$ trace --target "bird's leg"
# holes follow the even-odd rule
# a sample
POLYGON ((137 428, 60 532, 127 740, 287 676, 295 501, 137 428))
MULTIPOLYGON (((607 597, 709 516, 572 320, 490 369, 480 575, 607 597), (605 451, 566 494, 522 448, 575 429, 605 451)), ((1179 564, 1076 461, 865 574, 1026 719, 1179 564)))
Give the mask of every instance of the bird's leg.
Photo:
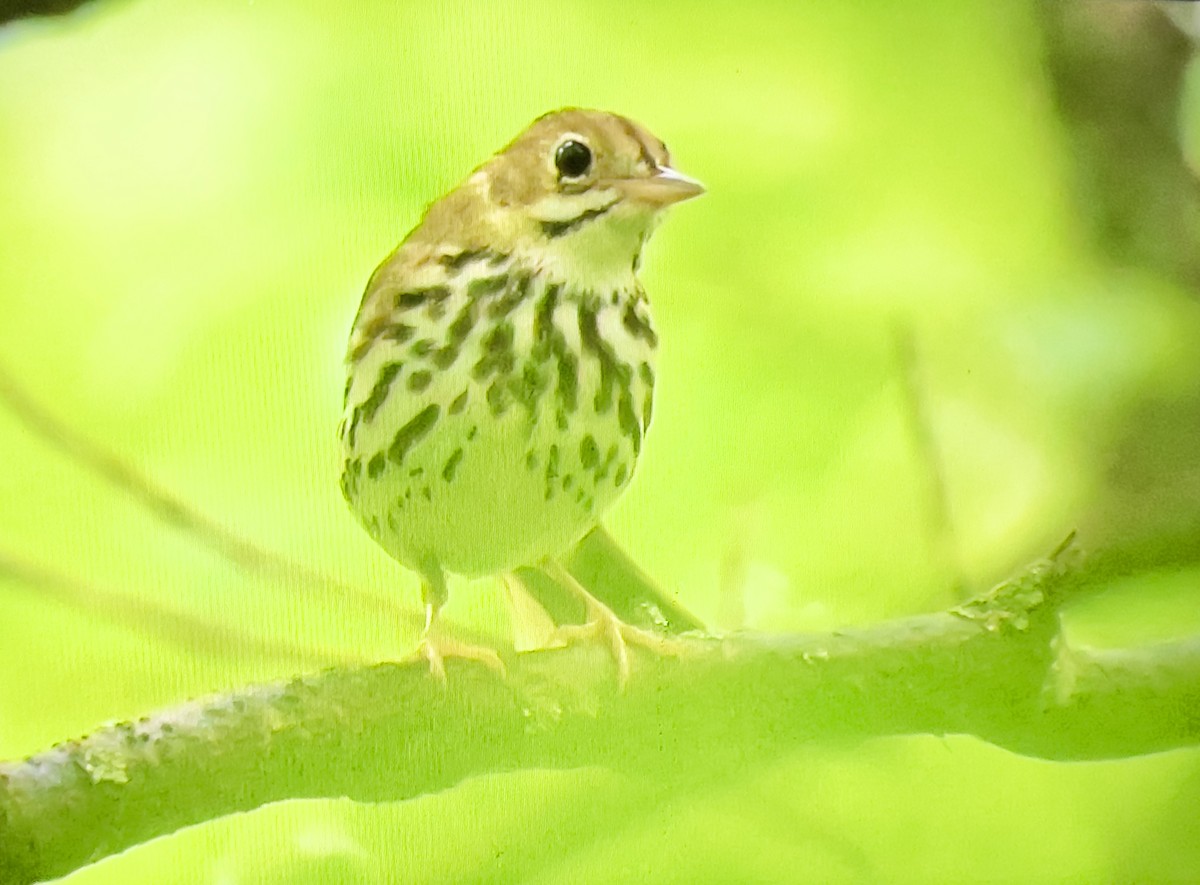
POLYGON ((531 569, 522 569, 502 574, 501 579, 509 599, 512 611, 514 649, 519 652, 528 650, 546 648, 552 640, 557 624, 550 612, 545 609, 530 591, 526 582, 530 579, 531 569))
POLYGON ((425 616, 425 623, 418 646, 405 660, 422 660, 427 662, 432 676, 444 685, 447 681, 444 664, 444 658, 452 657, 478 661, 502 676, 506 675, 505 665, 495 650, 486 646, 472 644, 435 634, 434 630, 438 615, 448 596, 444 573, 439 566, 431 566, 421 571, 421 585, 425 616))
POLYGON ((644 648, 660 655, 677 655, 685 646, 678 640, 634 626, 620 619, 611 609, 582 586, 567 569, 554 559, 548 559, 540 565, 542 571, 578 598, 585 608, 587 620, 582 624, 559 625, 553 637, 567 644, 578 639, 600 640, 606 642, 612 651, 617 668, 619 684, 623 689, 628 681, 630 673, 628 645, 644 648))

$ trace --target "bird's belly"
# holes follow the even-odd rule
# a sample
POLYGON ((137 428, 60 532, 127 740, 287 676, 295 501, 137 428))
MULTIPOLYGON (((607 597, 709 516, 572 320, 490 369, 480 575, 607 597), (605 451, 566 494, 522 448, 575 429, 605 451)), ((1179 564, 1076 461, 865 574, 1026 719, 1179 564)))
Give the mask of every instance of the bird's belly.
POLYGON ((517 410, 500 418, 478 415, 470 408, 458 416, 446 416, 437 431, 398 465, 392 464, 361 489, 356 507, 371 533, 397 560, 414 566, 432 560, 446 570, 467 575, 483 575, 505 571, 562 552, 592 527, 629 481, 633 465, 620 444, 616 428, 593 422, 588 431, 566 434, 542 422, 532 424, 517 410), (593 461, 590 446, 603 450, 593 461))
POLYGON ((535 329, 536 298, 505 316, 502 348, 483 329, 453 364, 438 371, 423 358, 381 360, 372 374, 388 381, 382 397, 379 379, 350 396, 343 438, 346 457, 342 488, 354 511, 378 543, 403 564, 420 569, 434 564, 448 571, 471 576, 498 573, 563 553, 590 528, 630 482, 648 420, 653 383, 650 351, 631 339, 626 347, 619 319, 605 318, 603 305, 581 319, 576 305, 558 304, 552 341, 535 329), (589 339, 592 326, 603 330, 610 342, 599 348, 589 339), (388 363, 403 366, 385 376, 388 363))

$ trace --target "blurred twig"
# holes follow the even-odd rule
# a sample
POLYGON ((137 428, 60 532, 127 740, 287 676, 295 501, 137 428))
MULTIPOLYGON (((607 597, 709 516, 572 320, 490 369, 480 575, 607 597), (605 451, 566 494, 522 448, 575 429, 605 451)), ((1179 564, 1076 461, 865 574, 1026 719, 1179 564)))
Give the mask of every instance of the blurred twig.
POLYGON ((173 527, 243 570, 285 582, 294 587, 326 596, 333 594, 352 600, 365 609, 403 622, 412 629, 420 629, 424 617, 418 612, 401 608, 393 601, 345 583, 242 538, 150 479, 120 458, 89 440, 45 409, 15 378, 6 368, 0 365, 0 404, 34 434, 88 472, 103 479, 160 521, 173 527))
POLYGON ((294 642, 278 642, 252 636, 240 630, 223 626, 161 605, 146 599, 99 589, 74 579, 22 560, 0 549, 0 579, 9 579, 36 589, 40 596, 51 598, 125 628, 140 629, 192 651, 214 654, 239 653, 258 656, 292 665, 310 666, 322 664, 358 662, 363 659, 339 651, 303 647, 294 642))
POLYGON ((910 324, 898 319, 893 324, 893 342, 898 374, 904 398, 904 413, 917 455, 923 467, 926 485, 926 524, 934 562, 940 563, 951 575, 953 590, 957 598, 963 599, 969 591, 961 567, 950 511, 949 496, 942 455, 938 447, 919 363, 915 334, 910 324))

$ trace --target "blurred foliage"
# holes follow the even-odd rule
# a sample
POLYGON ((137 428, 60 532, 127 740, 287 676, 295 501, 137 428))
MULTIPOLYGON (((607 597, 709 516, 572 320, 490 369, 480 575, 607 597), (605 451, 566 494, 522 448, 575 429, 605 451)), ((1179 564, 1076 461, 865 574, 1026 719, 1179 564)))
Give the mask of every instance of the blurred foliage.
POLYGON ((60 15, 68 13, 86 4, 90 0, 0 0, 0 24, 13 20, 46 15, 60 15))
POLYGON ((1167 17, 1142 4, 1045 3, 1041 7, 1048 45, 1047 62, 1061 116, 1069 125, 1068 136, 1082 198, 1080 205, 1094 241, 1110 256, 1123 263, 1142 264, 1195 287, 1200 281, 1200 257, 1194 249, 1200 229, 1200 215, 1196 209, 1200 188, 1180 149, 1181 110, 1178 87, 1182 71, 1192 52, 1188 36, 1167 17))
MULTIPOLYGON (((710 195, 674 214, 656 236, 643 273, 664 342, 654 425, 636 482, 607 522, 641 562, 709 622, 769 630, 823 629, 943 606, 1000 578, 1078 527, 1086 547, 1158 540, 1163 550, 1200 534, 1200 305, 1196 304, 1194 179, 1179 175, 1180 156, 1195 169, 1200 98, 1189 46, 1147 3, 764 3, 388 2, 144 0, 93 4, 68 18, 7 25, 0 36, 0 359, 61 416, 235 530, 329 573, 417 605, 416 582, 375 547, 344 509, 336 483, 342 344, 367 274, 436 197, 540 112, 566 103, 611 108, 648 124, 710 195), (1085 71, 1115 63, 1130 55, 1144 93, 1118 98, 1085 71), (931 446, 919 445, 909 404, 914 383, 931 446), (908 381, 897 356, 897 329, 913 343, 908 381)), ((615 780, 601 772, 510 774, 395 807, 290 802, 161 840, 68 878, 77 882, 233 882, 484 881, 1183 880, 1200 867, 1196 753, 1070 767, 1033 762, 966 740, 922 738, 818 750, 741 772, 712 772, 689 791, 615 780)), ((413 632, 337 596, 300 597, 284 582, 248 578, 160 524, 0 413, 0 548, 106 587, 278 640, 379 659, 408 649, 413 632)), ((110 622, 0 576, 0 756, 12 757, 178 699, 288 672, 278 659, 189 648, 110 622)), ((1128 578, 1069 622, 1074 641, 1123 644, 1198 632, 1195 562, 1171 561, 1147 581, 1128 578)), ((448 618, 506 638, 508 607, 493 581, 454 584, 448 618)))

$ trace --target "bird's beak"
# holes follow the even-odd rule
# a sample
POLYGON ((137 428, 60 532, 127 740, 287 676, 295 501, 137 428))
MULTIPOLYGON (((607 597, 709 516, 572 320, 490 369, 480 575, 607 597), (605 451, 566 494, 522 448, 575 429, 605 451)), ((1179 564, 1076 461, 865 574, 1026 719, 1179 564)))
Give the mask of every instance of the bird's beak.
POLYGON ((703 194, 706 190, 700 182, 669 167, 657 167, 653 174, 647 177, 625 178, 612 182, 626 197, 656 208, 662 208, 703 194))

